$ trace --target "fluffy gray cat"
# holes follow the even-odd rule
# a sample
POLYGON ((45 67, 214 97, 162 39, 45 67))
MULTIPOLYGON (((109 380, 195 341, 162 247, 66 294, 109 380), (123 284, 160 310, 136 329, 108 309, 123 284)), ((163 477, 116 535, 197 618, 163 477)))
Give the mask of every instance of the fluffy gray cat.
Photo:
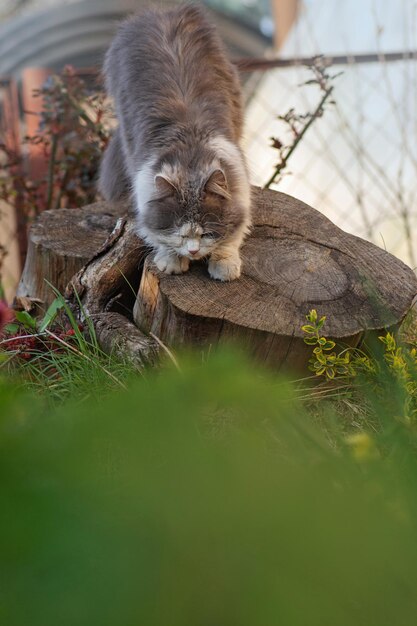
POLYGON ((250 225, 250 189, 244 156, 239 145, 243 121, 241 92, 237 72, 227 58, 219 37, 202 9, 192 4, 164 11, 149 10, 123 22, 106 55, 104 68, 107 90, 114 100, 119 124, 104 155, 100 175, 100 190, 107 200, 116 200, 133 193, 137 213, 139 234, 156 250, 155 263, 160 270, 170 274, 188 271, 190 260, 209 257, 208 273, 214 278, 225 281, 238 278, 241 270, 239 248, 250 225))

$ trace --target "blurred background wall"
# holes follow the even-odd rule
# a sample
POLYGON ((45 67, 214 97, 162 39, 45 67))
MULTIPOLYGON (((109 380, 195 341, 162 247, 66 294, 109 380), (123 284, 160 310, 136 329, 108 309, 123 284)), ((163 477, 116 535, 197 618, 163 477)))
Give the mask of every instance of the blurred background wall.
MULTIPOLYGON (((32 0, 8 0, 9 10, 7 14, 3 11, 3 23, 0 27, 0 74, 10 74, 20 76, 25 67, 46 67, 57 71, 67 64, 82 67, 100 65, 105 50, 114 33, 117 23, 126 15, 153 3, 142 0, 32 0)), ((233 56, 254 56, 262 54, 272 34, 272 25, 269 24, 268 37, 262 33, 262 15, 268 11, 268 2, 257 2, 249 3, 241 19, 237 19, 236 9, 246 6, 239 2, 217 2, 209 0, 206 4, 213 8, 213 17, 233 56), (262 12, 259 8, 258 4, 265 6, 262 12)), ((157 6, 167 6, 178 3, 158 0, 157 6)))

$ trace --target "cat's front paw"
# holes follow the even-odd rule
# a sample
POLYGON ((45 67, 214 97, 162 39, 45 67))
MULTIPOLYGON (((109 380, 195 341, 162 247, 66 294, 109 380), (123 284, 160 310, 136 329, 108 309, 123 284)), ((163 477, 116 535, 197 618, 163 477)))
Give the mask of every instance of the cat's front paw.
POLYGON ((162 272, 169 274, 180 274, 186 272, 189 268, 189 259, 185 257, 180 257, 164 251, 159 251, 155 256, 154 262, 158 269, 162 272))
POLYGON ((240 277, 241 271, 241 258, 237 255, 228 258, 218 259, 210 259, 208 267, 208 272, 212 278, 222 281, 231 281, 240 277))

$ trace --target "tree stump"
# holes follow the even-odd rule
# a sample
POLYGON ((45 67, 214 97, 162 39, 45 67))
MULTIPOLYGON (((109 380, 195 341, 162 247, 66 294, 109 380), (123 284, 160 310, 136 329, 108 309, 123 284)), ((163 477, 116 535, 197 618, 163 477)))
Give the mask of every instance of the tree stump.
POLYGON ((63 293, 70 279, 102 246, 112 231, 118 217, 126 213, 126 206, 122 204, 109 205, 103 201, 82 209, 64 209, 45 211, 35 220, 30 229, 26 261, 17 292, 17 297, 28 297, 40 299, 46 308, 54 299, 54 294, 47 281, 63 293))
POLYGON ((139 367, 155 362, 158 352, 157 341, 144 336, 132 322, 132 311, 146 249, 134 232, 133 220, 128 221, 128 204, 122 203, 112 205, 102 202, 80 209, 62 209, 42 212, 30 229, 28 253, 17 293, 17 300, 28 299, 40 304, 43 312, 56 296, 48 283, 64 294, 81 321, 86 314, 93 322, 98 342, 104 351, 128 358, 139 367))
POLYGON ((393 256, 372 244, 342 231, 316 210, 296 199, 278 192, 253 188, 253 230, 242 248, 243 274, 238 281, 223 283, 210 279, 205 262, 192 263, 190 271, 177 277, 161 274, 152 262, 152 255, 135 233, 133 221, 126 215, 127 205, 112 206, 102 202, 83 209, 49 211, 39 216, 30 233, 29 253, 19 289, 19 295, 40 298, 47 304, 53 297, 44 278, 61 290, 67 285, 66 295, 70 304, 82 316, 79 305, 93 319, 100 344, 105 350, 128 354, 140 365, 155 360, 159 342, 173 347, 193 345, 206 346, 236 340, 260 360, 277 368, 304 369, 311 354, 311 348, 304 344, 301 327, 305 322, 305 315, 313 308, 327 317, 324 334, 340 343, 357 346, 368 331, 393 327, 399 324, 409 309, 417 292, 417 280, 411 269, 393 256))
POLYGON ((305 316, 312 308, 327 318, 323 333, 340 343, 356 346, 363 340, 366 331, 398 325, 408 311, 417 292, 417 280, 411 269, 390 254, 372 244, 341 230, 320 213, 302 202, 285 194, 268 190, 253 189, 253 230, 242 249, 243 271, 241 278, 228 284, 210 280, 204 263, 193 263, 190 271, 180 276, 162 275, 148 257, 146 262, 134 311, 135 322, 145 332, 152 332, 168 345, 183 346, 191 343, 201 345, 236 340, 263 362, 278 367, 285 365, 292 369, 304 368, 311 354, 311 347, 305 345, 301 328, 306 322, 305 316))

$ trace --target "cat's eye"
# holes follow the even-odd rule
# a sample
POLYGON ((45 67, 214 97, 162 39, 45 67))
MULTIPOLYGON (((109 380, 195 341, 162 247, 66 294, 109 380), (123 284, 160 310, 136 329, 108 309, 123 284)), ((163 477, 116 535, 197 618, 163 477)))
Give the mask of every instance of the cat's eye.
POLYGON ((214 238, 216 237, 216 233, 212 231, 207 231, 209 232, 205 232, 200 236, 205 237, 214 238))

